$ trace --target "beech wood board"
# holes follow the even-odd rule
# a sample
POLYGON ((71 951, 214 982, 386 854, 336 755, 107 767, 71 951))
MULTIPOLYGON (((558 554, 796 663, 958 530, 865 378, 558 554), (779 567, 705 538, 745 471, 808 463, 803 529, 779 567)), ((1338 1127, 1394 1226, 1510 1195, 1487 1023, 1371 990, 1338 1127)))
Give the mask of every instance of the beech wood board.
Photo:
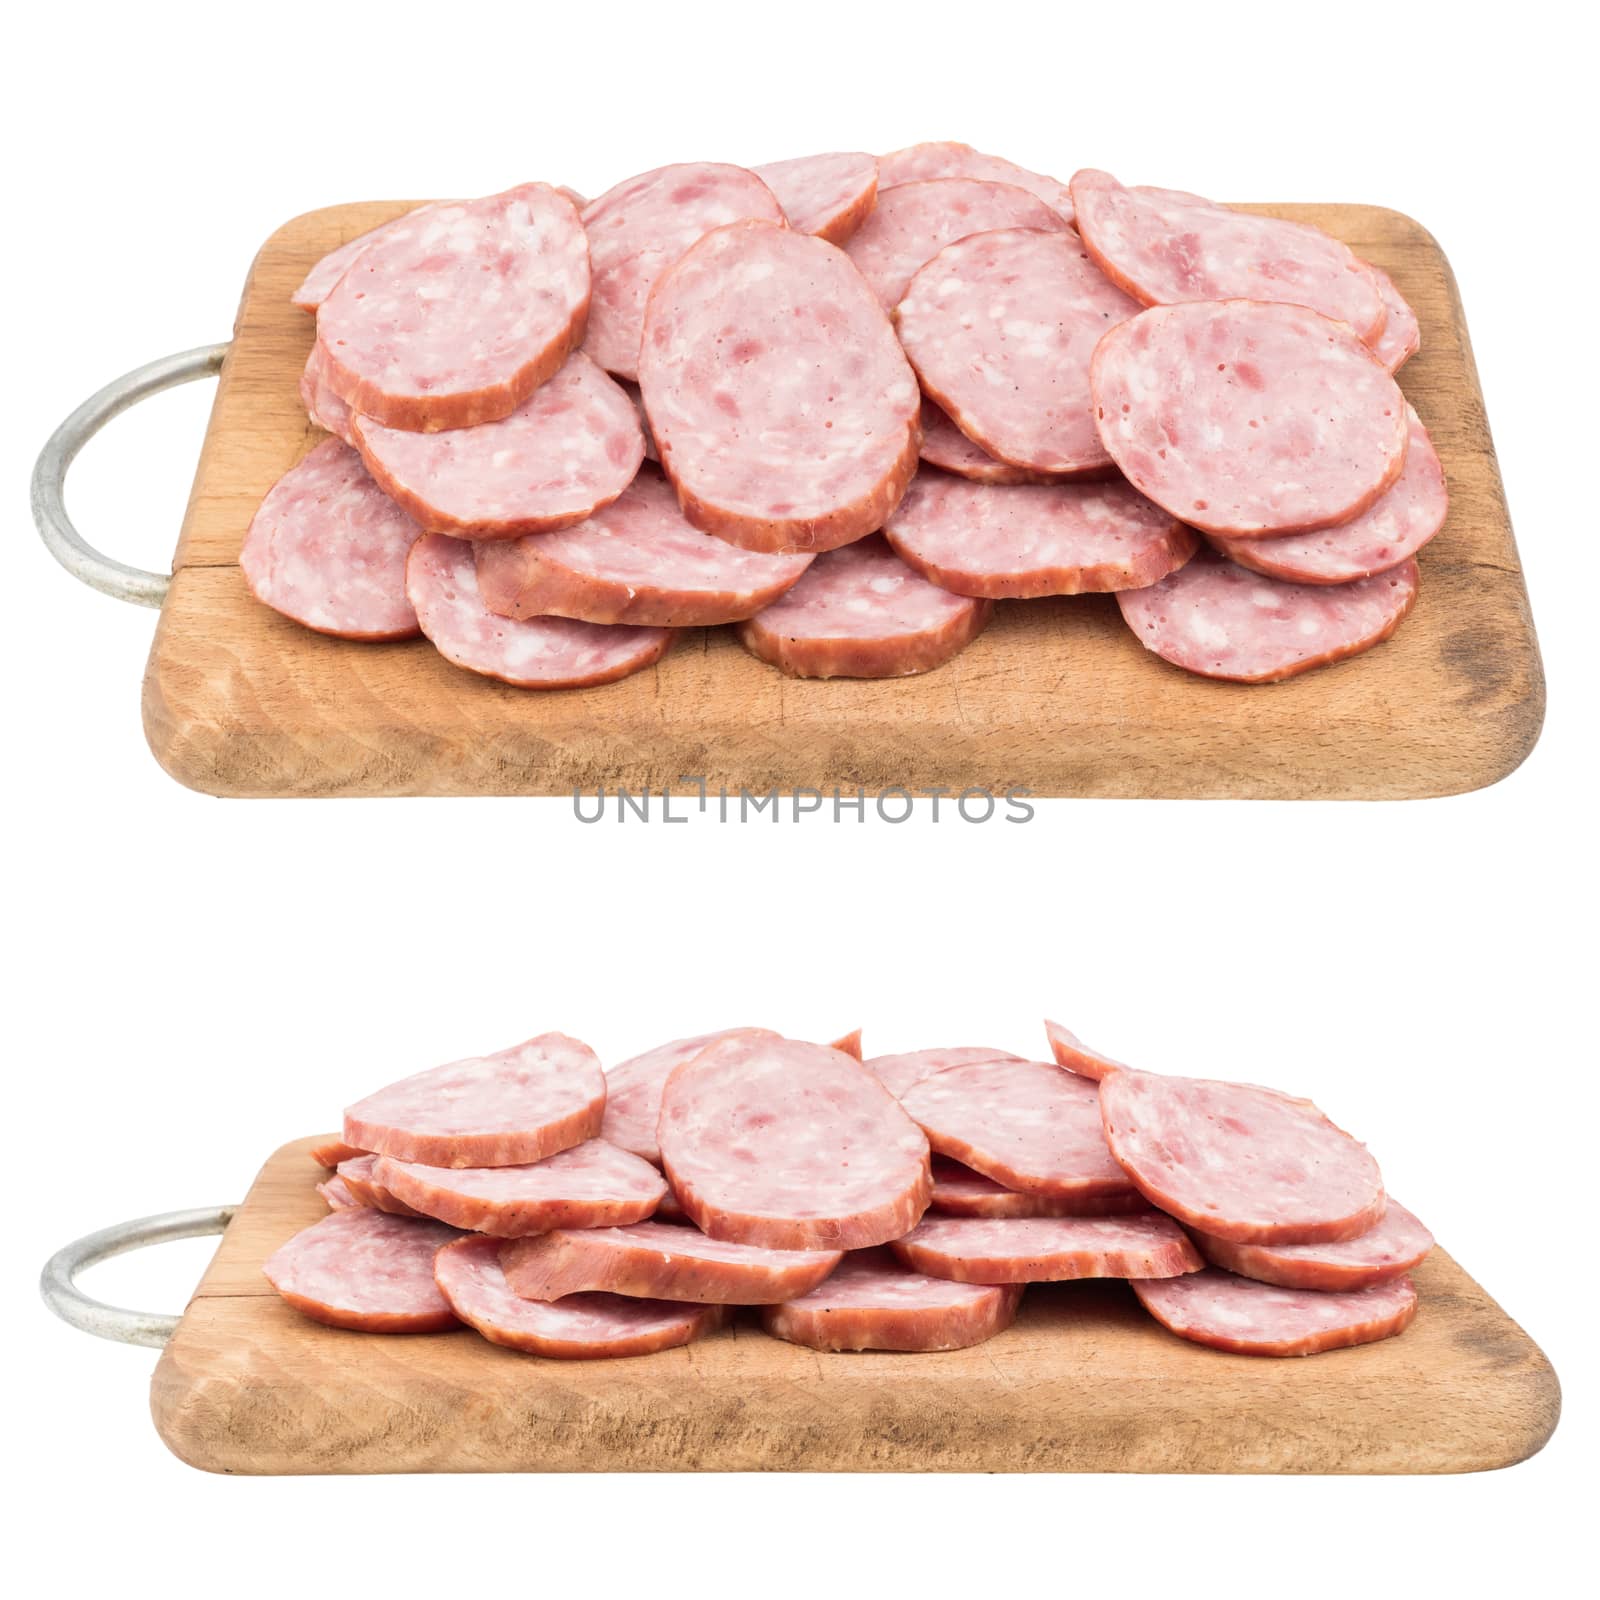
POLYGON ((145 731, 158 761, 184 785, 222 796, 557 794, 600 785, 658 792, 693 774, 730 790, 1024 788, 1039 796, 1397 799, 1463 792, 1498 781, 1526 757, 1542 725, 1545 683, 1460 299, 1446 257, 1424 227, 1393 211, 1360 205, 1280 205, 1249 208, 1314 221, 1390 272, 1420 316, 1424 346, 1399 379, 1434 437, 1453 498, 1448 525, 1423 553, 1420 603, 1394 639, 1363 657, 1268 687, 1198 680, 1141 648, 1108 595, 998 604, 991 627, 955 661, 923 677, 882 682, 791 680, 746 654, 727 630, 691 630, 660 665, 619 683, 581 691, 520 691, 451 667, 425 641, 371 646, 315 636, 251 600, 236 563, 244 529, 269 486, 323 435, 303 415, 296 389, 315 326, 288 298, 307 268, 328 249, 407 209, 411 201, 335 206, 295 218, 266 241, 250 271, 208 429, 143 687, 145 731))
POLYGON ((1225 1355, 1176 1339, 1147 1316, 1122 1282, 1030 1286, 1015 1326, 974 1349, 938 1354, 822 1354, 767 1337, 750 1311, 696 1344, 647 1357, 580 1362, 539 1359, 503 1350, 471 1332, 385 1337, 324 1328, 289 1309, 260 1275, 263 1259, 293 1233, 324 1215, 310 1137, 283 1147, 268 1160, 232 1223, 153 1375, 152 1412, 161 1437, 185 1462, 211 1471, 247 1474, 522 1471, 837 1471, 1311 1473, 1450 1473, 1506 1467, 1540 1450, 1555 1427, 1561 1402, 1556 1376, 1538 1346, 1440 1249, 1415 1274, 1422 1302, 1413 1326, 1396 1339, 1300 1360, 1225 1355))

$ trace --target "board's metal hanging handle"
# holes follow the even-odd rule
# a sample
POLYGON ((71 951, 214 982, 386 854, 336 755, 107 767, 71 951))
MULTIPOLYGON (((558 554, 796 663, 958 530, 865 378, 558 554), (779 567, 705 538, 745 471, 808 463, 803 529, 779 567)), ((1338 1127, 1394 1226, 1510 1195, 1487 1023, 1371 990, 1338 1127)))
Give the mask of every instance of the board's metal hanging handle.
POLYGON ((42 1297, 51 1310, 69 1324, 95 1336, 131 1344, 161 1348, 171 1336, 180 1321, 178 1315, 144 1312, 112 1306, 91 1298, 78 1288, 75 1279, 82 1270, 107 1259, 145 1246, 223 1233, 238 1208, 231 1205, 166 1213, 121 1223, 85 1236, 57 1251, 46 1263, 39 1278, 42 1297))
POLYGON ((52 434, 36 460, 31 483, 31 501, 34 520, 44 543, 62 566, 88 586, 119 599, 159 609, 171 582, 170 575, 134 568, 101 554, 84 540, 67 515, 63 499, 66 473, 82 447, 111 419, 148 396, 219 372, 230 345, 223 343, 194 349, 151 362, 115 380, 78 407, 52 434))

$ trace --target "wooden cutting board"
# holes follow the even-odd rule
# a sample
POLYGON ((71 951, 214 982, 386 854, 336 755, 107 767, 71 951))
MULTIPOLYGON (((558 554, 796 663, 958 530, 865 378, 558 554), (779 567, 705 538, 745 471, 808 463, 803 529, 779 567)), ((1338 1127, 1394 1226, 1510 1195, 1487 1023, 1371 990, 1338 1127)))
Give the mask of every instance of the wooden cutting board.
POLYGON ((1401 798, 1462 792, 1492 783, 1516 767, 1537 739, 1545 704, 1541 663, 1460 302, 1446 257, 1423 227, 1392 211, 1348 204, 1252 207, 1322 224, 1389 271, 1421 317, 1424 350, 1401 373, 1403 387, 1434 435, 1452 490, 1450 522, 1424 554, 1421 602, 1395 639, 1364 657, 1275 686, 1237 686, 1192 678, 1143 651, 1107 596, 1001 604, 988 631, 953 663, 921 678, 888 682, 791 681, 745 654, 726 630, 693 630, 657 668, 596 690, 523 692, 451 668, 425 642, 372 646, 319 638, 251 601, 236 565, 241 536, 266 489, 319 438, 297 402, 297 380, 313 338, 313 321, 287 303, 303 272, 328 249, 407 208, 399 202, 344 205, 295 218, 264 244, 245 285, 232 351, 223 371, 144 684, 144 721, 153 753, 179 782, 218 795, 558 794, 602 785, 657 792, 691 774, 732 790, 1022 788, 1042 796, 1401 798))
POLYGON ((1293 1361, 1213 1353, 1164 1332, 1119 1282, 1032 1286, 1013 1328, 972 1350, 929 1355, 821 1354, 768 1338, 751 1315, 691 1346, 639 1359, 557 1362, 506 1352, 469 1331, 397 1338, 326 1329, 289 1309, 260 1276, 261 1263, 284 1239, 325 1213, 307 1138, 271 1156, 234 1219, 152 1378, 152 1413, 163 1440, 187 1463, 216 1472, 301 1474, 433 1471, 982 1471, 1441 1473, 1506 1467, 1540 1450, 1558 1421, 1559 1383, 1541 1350, 1451 1258, 1436 1250, 1416 1275, 1422 1303, 1415 1324, 1399 1339, 1293 1361))

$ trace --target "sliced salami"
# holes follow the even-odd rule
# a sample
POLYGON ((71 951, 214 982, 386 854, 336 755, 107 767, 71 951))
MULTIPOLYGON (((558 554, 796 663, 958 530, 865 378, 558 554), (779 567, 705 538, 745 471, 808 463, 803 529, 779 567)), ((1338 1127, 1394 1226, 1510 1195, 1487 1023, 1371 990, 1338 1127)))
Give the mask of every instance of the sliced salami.
POLYGON ((391 427, 430 431, 461 428, 509 416, 558 369, 583 338, 590 300, 590 260, 584 229, 571 201, 546 184, 527 184, 484 200, 431 206, 392 225, 357 256, 316 312, 327 383, 356 413, 391 427))
POLYGON ((505 1166, 539 1161, 595 1136, 600 1130, 606 1095, 604 1075, 593 1052, 578 1040, 551 1032, 485 1057, 463 1059, 413 1074, 352 1105, 344 1114, 344 1139, 368 1151, 406 1161, 451 1168, 505 1166))
POLYGON ((646 313, 639 375, 647 414, 662 464, 692 524, 751 550, 817 552, 853 542, 876 529, 901 498, 918 460, 920 401, 915 379, 887 318, 841 251, 820 239, 762 222, 744 222, 709 232, 659 278, 646 313))
POLYGON ((1421 339, 1419 322, 1414 311, 1404 299, 1387 273, 1368 263, 1367 268, 1375 280, 1386 309, 1386 316, 1381 333, 1369 343, 1375 355, 1391 373, 1395 373, 1420 349, 1421 339))
POLYGON ((954 593, 990 599, 1118 591, 1153 585, 1188 562, 1199 544, 1195 533, 1124 482, 997 486, 939 472, 921 471, 883 530, 890 547, 907 565, 935 584, 954 593))
POLYGON ((1060 1024, 1046 1019, 1045 1032, 1057 1065, 1075 1074, 1098 1082, 1112 1072, 1127 1065, 1090 1048, 1060 1024))
POLYGON ((676 638, 668 629, 592 624, 554 616, 516 620, 497 616, 486 607, 478 584, 472 543, 430 533, 417 541, 406 564, 406 585, 422 631, 446 659, 461 668, 523 688, 552 689, 599 685, 620 679, 659 661, 676 638))
POLYGON ((926 1208, 931 1186, 927 1141, 886 1090, 853 1059, 825 1046, 750 1032, 727 1034, 675 1070, 664 1088, 658 1131, 665 1171, 681 1206, 700 1228, 713 1238, 783 1249, 853 1249, 884 1242, 907 1231, 926 1208))
POLYGON ((1132 1288, 1147 1311, 1168 1330, 1193 1342, 1233 1353, 1277 1357, 1300 1356, 1381 1340, 1404 1331, 1417 1313, 1417 1295, 1410 1278, 1402 1276, 1364 1289, 1334 1293, 1270 1286, 1214 1268, 1190 1276, 1132 1283, 1132 1288))
POLYGON ((267 1258, 262 1270, 270 1283, 294 1309, 315 1320, 336 1327, 376 1333, 430 1332, 454 1326, 457 1318, 433 1281, 434 1253, 458 1237, 456 1231, 434 1221, 396 1217, 363 1206, 340 1208, 292 1237, 267 1258))
POLYGON ((1003 1332, 1014 1320, 1023 1290, 1018 1286, 965 1285, 923 1275, 904 1266, 888 1250, 864 1250, 851 1254, 817 1289, 785 1304, 771 1306, 762 1313, 763 1328, 774 1337, 821 1351, 883 1350, 905 1352, 945 1351, 970 1347, 1003 1332))
POLYGON ((725 1318, 723 1307, 629 1298, 607 1294, 578 1294, 552 1304, 523 1299, 510 1292, 499 1262, 500 1241, 485 1236, 460 1239, 438 1253, 435 1263, 436 1285, 460 1319, 495 1344, 547 1358, 584 1359, 642 1356, 681 1346, 715 1329, 725 1318))
POLYGON ((922 388, 972 441, 1000 460, 1031 471, 1063 475, 1106 474, 1112 461, 1097 431, 1089 383, 1090 359, 1100 338, 1110 328, 1139 313, 1141 306, 1106 279, 1075 234, 1013 227, 977 234, 948 245, 916 271, 894 313, 899 337, 922 388))
POLYGON ((1022 1059, 1003 1051, 986 1047, 945 1047, 871 1058, 864 1063, 897 1099, 915 1084, 946 1068, 976 1062, 999 1059, 1016 1061, 1022 1059))
POLYGON ((322 257, 314 264, 290 299, 292 305, 313 315, 360 255, 371 245, 406 223, 419 212, 430 208, 425 205, 347 241, 322 257))
POLYGON ((1117 594, 1123 619, 1146 648, 1174 665, 1203 676, 1247 683, 1277 682, 1309 670, 1358 655, 1389 638, 1415 605, 1420 577, 1415 560, 1409 560, 1371 577, 1340 585, 1296 584, 1254 573, 1204 549, 1184 567, 1152 587, 1117 594))
POLYGON ((412 638, 418 631, 417 615, 406 592, 405 573, 409 550, 422 533, 418 525, 375 484, 357 454, 336 437, 320 443, 269 490, 246 530, 238 561, 246 583, 257 599, 303 626, 333 636, 364 641, 412 638))
POLYGON ((1371 1229, 1346 1241, 1294 1246, 1240 1244, 1195 1230, 1194 1241, 1209 1262, 1228 1271, 1262 1282, 1293 1288, 1329 1291, 1358 1290, 1400 1276, 1418 1265, 1433 1247, 1433 1236, 1413 1214, 1390 1198, 1381 1221, 1371 1229))
POLYGON ((874 207, 878 184, 878 162, 872 155, 859 152, 844 152, 797 158, 761 165, 753 169, 777 198, 792 228, 838 245, 855 233, 874 207))
POLYGON ((1379 1168, 1365 1147, 1331 1123, 1311 1102, 1250 1085, 1122 1069, 1102 1078, 1097 1091, 1106 1137, 1114 1156, 1146 1199, 1190 1227, 1234 1242, 1279 1245, 1315 1244, 1350 1239, 1377 1225, 1384 1215, 1385 1195, 1379 1168))
POLYGON ((693 1228, 641 1221, 629 1227, 579 1227, 513 1240, 503 1247, 500 1259, 511 1292, 525 1298, 551 1302, 579 1292, 600 1291, 631 1297, 714 1304, 770 1304, 795 1298, 815 1288, 841 1262, 841 1251, 775 1250, 711 1239, 693 1228))
POLYGON ((1099 1277, 1157 1279, 1199 1271, 1205 1263, 1185 1233, 1171 1218, 1150 1209, 1114 1216, 989 1218, 945 1216, 925 1217, 913 1231, 890 1246, 901 1260, 920 1272, 961 1282, 998 1284, 1072 1280, 1099 1277))
POLYGON ((984 629, 993 608, 990 601, 952 594, 917 573, 894 552, 882 536, 877 535, 821 556, 781 598, 735 629, 740 640, 754 655, 794 677, 890 678, 930 671, 954 657, 984 629))
POLYGON ((325 1201, 331 1211, 359 1207, 362 1203, 351 1190, 343 1178, 336 1175, 316 1185, 317 1192, 325 1201))
POLYGON ((924 397, 921 414, 922 438, 919 456, 923 462, 977 482, 989 484, 1013 484, 1054 481, 1049 474, 1034 473, 998 460, 966 436, 947 415, 924 397))
POLYGON ((593 262, 594 288, 586 350, 602 366, 617 377, 637 378, 646 303, 659 276, 710 230, 745 218, 784 225, 784 212, 776 196, 756 174, 738 167, 709 162, 669 165, 626 180, 589 203, 582 213, 593 262))
POLYGON ((496 614, 516 618, 554 615, 596 623, 650 625, 669 627, 709 626, 746 619, 778 598, 800 578, 813 558, 804 554, 769 554, 743 549, 693 526, 684 516, 669 484, 654 469, 641 470, 616 501, 567 531, 478 545, 475 552, 478 583, 487 607, 496 614))
POLYGON ((883 189, 922 180, 963 178, 1002 183, 1025 189, 1040 199, 1065 222, 1073 222, 1073 208, 1069 186, 1054 178, 1029 171, 1005 159, 982 153, 961 142, 924 142, 879 158, 879 184, 883 189))
POLYGON ((376 1178, 375 1168, 381 1158, 370 1154, 360 1154, 339 1163, 337 1177, 354 1203, 394 1215, 414 1217, 423 1214, 400 1199, 376 1178))
POLYGON ((299 382, 299 392, 302 404, 312 422, 353 448, 355 443, 352 428, 353 414, 345 403, 327 386, 320 345, 313 344, 299 382))
POLYGON ((352 437, 375 481, 426 529, 479 540, 507 539, 573 527, 618 498, 638 471, 644 455, 643 435, 634 406, 623 390, 580 350, 506 418, 477 426, 430 434, 385 427, 359 415, 351 420, 352 437))
POLYGON ((338 1140, 331 1140, 313 1148, 309 1153, 311 1159, 318 1165, 330 1171, 335 1170, 344 1162, 370 1153, 338 1140))
POLYGON ((976 1171, 946 1157, 936 1156, 932 1162, 933 1186, 929 1211, 964 1217, 999 1218, 1110 1216, 1145 1210, 1147 1204, 1135 1190, 1125 1194, 1057 1197, 1013 1190, 976 1171))
POLYGON ((1327 527, 1356 517, 1391 487, 1403 468, 1407 438, 1406 404, 1390 374, 1348 327, 1298 305, 1226 300, 1152 308, 1108 331, 1091 360, 1091 382, 1101 440, 1134 487, 1180 519, 1214 535, 1247 537, 1286 535, 1327 527))

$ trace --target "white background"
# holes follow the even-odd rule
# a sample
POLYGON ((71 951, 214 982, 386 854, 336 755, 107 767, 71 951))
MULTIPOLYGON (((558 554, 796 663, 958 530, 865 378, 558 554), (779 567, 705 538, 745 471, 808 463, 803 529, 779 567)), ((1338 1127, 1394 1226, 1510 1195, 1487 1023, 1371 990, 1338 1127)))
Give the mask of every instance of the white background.
MULTIPOLYGON (((558 1593, 571 1581, 660 1592, 988 1591, 995 1582, 1086 1593, 1176 1581, 1186 1595, 1501 1587, 1590 1540, 1578 1480, 1595 1466, 1593 1323, 1580 1313, 1592 1256, 1595 415, 1592 209, 1577 146, 1593 100, 1564 8, 1523 4, 1491 25, 1456 7, 876 6, 840 5, 203 7, 35 8, 8 25, 5 478, 13 542, 7 600, 9 1054, 8 1441, 20 1538, 72 1559, 85 1584, 156 1577, 170 1593, 367 1592, 396 1578, 558 1593), (226 336, 251 254, 290 215, 343 200, 483 193, 537 177, 596 193, 631 172, 679 158, 745 161, 954 136, 1065 177, 1079 164, 1231 199, 1352 199, 1410 212, 1439 237, 1459 277, 1544 647, 1551 701, 1544 739, 1521 771, 1485 794, 1407 805, 1055 803, 1031 825, 578 826, 564 802, 215 802, 178 789, 143 746, 137 694, 154 615, 90 594, 56 570, 26 528, 23 479, 48 429, 95 386, 154 356, 226 336), (973 1040, 1036 1053, 1045 1010, 1136 1064, 1272 1082, 1311 1095, 1373 1145, 1392 1187, 1549 1352, 1565 1382, 1567 1416, 1543 1455, 1510 1471, 1467 1479, 214 1479, 182 1466, 159 1444, 145 1409, 153 1353, 92 1341, 51 1320, 34 1297, 34 1271, 53 1246, 113 1219, 237 1198, 279 1142, 335 1126, 341 1105, 391 1076, 556 1027, 584 1036, 610 1062, 667 1037, 743 1020, 822 1038, 863 1023, 870 1052, 973 1040)), ((70 489, 78 524, 116 555, 159 568, 170 556, 211 395, 205 385, 145 405, 85 452, 70 489)), ((177 1309, 210 1248, 196 1243, 108 1265, 90 1283, 107 1298, 177 1309)))

